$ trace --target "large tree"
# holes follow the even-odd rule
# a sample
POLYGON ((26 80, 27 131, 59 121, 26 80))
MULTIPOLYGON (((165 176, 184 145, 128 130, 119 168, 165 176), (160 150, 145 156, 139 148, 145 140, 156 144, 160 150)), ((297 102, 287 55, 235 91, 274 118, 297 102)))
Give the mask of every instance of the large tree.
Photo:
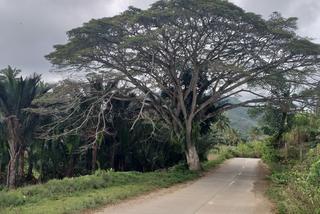
POLYGON ((246 86, 250 83, 280 73, 288 72, 297 73, 306 73, 308 68, 318 64, 320 50, 319 46, 295 34, 296 24, 296 18, 283 18, 278 14, 273 14, 269 20, 264 20, 258 15, 248 13, 231 3, 221 0, 164 0, 154 3, 147 11, 131 7, 120 15, 91 21, 78 28, 68 31, 69 41, 66 45, 55 45, 55 51, 47 56, 52 63, 64 67, 72 67, 80 71, 95 70, 103 72, 111 78, 122 77, 122 83, 135 86, 138 95, 170 126, 175 134, 184 138, 186 159, 191 170, 198 170, 200 166, 195 144, 192 138, 192 132, 195 122, 202 122, 213 117, 226 110, 240 106, 247 105, 272 99, 264 94, 259 94, 259 90, 251 91, 246 86), (251 94, 253 98, 234 105, 226 101, 229 97, 246 93, 251 94))

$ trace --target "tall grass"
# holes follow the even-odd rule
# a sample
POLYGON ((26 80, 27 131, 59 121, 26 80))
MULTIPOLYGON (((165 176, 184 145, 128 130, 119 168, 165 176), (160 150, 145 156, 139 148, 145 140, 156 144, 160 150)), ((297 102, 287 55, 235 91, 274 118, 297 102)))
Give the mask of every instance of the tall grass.
POLYGON ((72 213, 76 211, 88 208, 96 207, 102 204, 112 203, 122 199, 159 188, 167 187, 174 184, 193 179, 201 175, 197 172, 193 172, 183 169, 176 169, 163 172, 152 172, 148 173, 130 172, 114 172, 100 171, 93 175, 89 175, 76 178, 66 178, 62 180, 52 180, 45 184, 26 187, 11 191, 0 191, 0 212, 3 213, 52 213, 56 214, 61 213, 72 213))
MULTIPOLYGON (((9 191, 6 190, 0 191, 0 213, 4 213, 9 214, 13 213, 34 214, 58 214, 77 213, 83 210, 117 202, 121 200, 151 191, 156 189, 168 187, 173 185, 179 183, 198 178, 203 173, 188 171, 186 165, 180 164, 167 170, 144 173, 136 172, 97 171, 94 175, 90 175, 73 178, 66 178, 62 180, 51 180, 44 184, 29 186, 9 191)), ((232 157, 230 150, 224 150, 217 153, 217 159, 203 163, 203 169, 208 170, 222 162, 227 158, 232 157)))
POLYGON ((304 161, 296 160, 291 160, 283 163, 279 162, 273 164, 272 171, 272 175, 270 176, 271 186, 268 192, 269 197, 276 203, 278 209, 278 213, 283 214, 320 214, 320 163, 320 144, 318 147, 309 151, 304 161))

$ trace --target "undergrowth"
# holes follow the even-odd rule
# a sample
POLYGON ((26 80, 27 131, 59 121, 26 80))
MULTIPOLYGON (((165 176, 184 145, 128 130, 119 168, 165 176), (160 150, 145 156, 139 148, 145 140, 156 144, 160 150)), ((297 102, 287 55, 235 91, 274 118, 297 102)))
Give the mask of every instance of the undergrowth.
POLYGON ((277 206, 279 214, 320 214, 320 164, 320 145, 316 149, 311 149, 303 161, 295 160, 291 160, 284 162, 273 163, 272 168, 272 173, 270 177, 271 185, 268 191, 268 195, 274 202, 277 206))
MULTIPOLYGON (((203 172, 194 172, 187 170, 186 165, 182 164, 166 170, 145 173, 133 172, 97 171, 94 175, 90 175, 73 178, 66 178, 62 180, 51 180, 47 183, 19 188, 15 190, 4 190, 0 191, 0 213, 4 213, 9 214, 13 213, 34 214, 57 214, 78 213, 83 210, 94 208, 114 203, 127 198, 136 196, 156 189, 169 187, 175 184, 195 179, 201 176, 203 172)), ((203 170, 208 170, 223 162, 226 159, 232 157, 231 151, 228 149, 218 151, 216 160, 208 161, 202 164, 203 170)))

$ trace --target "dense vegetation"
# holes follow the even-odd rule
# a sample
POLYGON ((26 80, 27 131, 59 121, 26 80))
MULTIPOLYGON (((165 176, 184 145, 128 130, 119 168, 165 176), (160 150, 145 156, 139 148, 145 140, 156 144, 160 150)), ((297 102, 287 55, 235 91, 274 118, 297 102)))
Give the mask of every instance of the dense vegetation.
POLYGON ((276 12, 266 20, 255 14, 247 12, 227 1, 219 0, 160 0, 146 10, 131 7, 120 15, 91 21, 68 32, 68 43, 54 46, 55 50, 45 57, 60 71, 66 70, 86 74, 86 78, 79 80, 65 80, 55 84, 48 84, 41 81, 41 76, 21 77, 20 70, 10 67, 0 70, 0 188, 0 210, 9 213, 41 213, 45 208, 47 213, 66 213, 113 202, 135 195, 198 177, 201 169, 206 169, 231 156, 260 157, 270 166, 272 186, 268 194, 278 202, 279 211, 283 213, 319 213, 319 198, 320 168, 319 149, 320 137, 319 84, 320 46, 296 34, 296 18, 284 18, 276 12), (219 159, 206 163, 208 152, 220 149, 219 159))
MULTIPOLYGON (((83 176, 76 178, 65 178, 62 180, 51 180, 45 184, 23 187, 13 191, 0 193, 0 213, 20 213, 41 214, 45 212, 49 214, 76 213, 78 211, 98 207, 102 205, 111 204, 124 199, 161 188, 168 187, 172 185, 194 179, 199 177, 202 173, 189 171, 185 165, 178 165, 165 171, 159 171, 143 173, 134 172, 97 171, 92 175, 83 176)), ((227 158, 231 157, 232 153, 227 149, 223 149, 217 153, 217 159, 209 161, 203 164, 204 169, 210 169, 223 161, 227 158)))
MULTIPOLYGON (((6 90, 3 98, 4 110, 13 108, 4 121, 13 118, 17 125, 13 127, 3 123, 1 127, 1 161, 0 176, 3 186, 11 187, 47 181, 54 178, 61 179, 65 177, 72 177, 94 173, 95 169, 112 169, 116 171, 138 171, 143 172, 166 168, 184 162, 183 147, 177 138, 173 137, 171 130, 162 121, 155 118, 136 118, 141 113, 140 104, 133 100, 111 98, 112 109, 100 118, 92 107, 100 108, 99 104, 89 105, 101 98, 94 97, 101 92, 95 88, 104 87, 97 79, 91 80, 86 89, 81 83, 66 81, 54 86, 47 85, 41 82, 39 76, 35 76, 36 81, 29 83, 33 79, 17 77, 20 71, 9 67, 0 71, 3 76, 2 83, 6 90), (96 131, 98 120, 104 120, 101 124, 106 127, 104 131, 96 131), (15 141, 9 141, 6 133, 14 133, 15 141), (27 92, 26 84, 31 85, 32 100, 27 92), (74 98, 78 99, 80 107, 74 108, 74 98), (89 93, 84 96, 76 90, 85 90, 89 93), (25 104, 20 101, 22 99, 30 101, 25 104), (70 89, 70 94, 65 94, 66 89, 70 89), (87 116, 87 111, 91 111, 91 115, 87 116), (72 90, 76 91, 71 98, 72 90), (79 122, 83 127, 79 128, 79 122)), ((213 145, 221 141, 221 137, 215 139, 211 132, 214 127, 209 124, 197 125, 197 129, 192 138, 197 141, 197 150, 201 160, 206 160, 206 155, 213 145), (211 136, 211 141, 204 140, 211 136)), ((211 122, 219 125, 220 130, 232 132, 226 117, 221 115, 211 122), (225 120, 226 124, 221 122, 225 120)), ((240 140, 236 134, 233 140, 240 140)), ((135 94, 130 94, 129 97, 135 98, 135 94)), ((222 141, 226 142, 227 137, 222 141)), ((109 86, 105 86, 107 91, 109 86)))
MULTIPOLYGON (((279 150, 273 148, 272 144, 275 140, 273 138, 269 138, 262 141, 258 141, 242 144, 228 149, 230 156, 242 157, 261 158, 269 167, 271 171, 269 178, 270 182, 270 186, 267 192, 267 196, 276 204, 276 213, 285 214, 293 214, 320 213, 320 190, 319 186, 320 182, 320 149, 319 140, 318 138, 316 145, 312 138, 306 141, 298 142, 303 144, 303 151, 301 153, 300 148, 295 145, 298 141, 291 141, 289 157, 287 156, 285 147, 279 150)), ((320 133, 319 127, 316 133, 320 133)), ((310 132, 309 132, 305 134, 315 134, 310 132)))
POLYGON ((260 133, 266 132, 269 133, 270 129, 265 127, 271 124, 276 125, 275 133, 261 141, 258 141, 245 144, 239 144, 233 153, 233 155, 244 157, 261 157, 269 166, 271 171, 270 180, 271 186, 267 192, 269 197, 274 201, 278 208, 278 212, 282 214, 293 213, 320 213, 320 188, 319 190, 320 175, 320 116, 317 109, 314 113, 309 112, 290 114, 291 120, 286 125, 285 131, 282 135, 281 141, 284 145, 279 148, 279 131, 283 130, 281 126, 281 114, 276 111, 272 111, 278 118, 274 116, 270 119, 270 109, 268 109, 262 114, 267 114, 269 117, 261 117, 261 121, 260 133))
MULTIPOLYGON (((166 1, 162 0, 154 3, 147 11, 132 7, 118 16, 93 20, 68 32, 69 40, 67 44, 55 46, 55 51, 47 55, 47 59, 60 68, 73 69, 78 72, 82 71, 103 73, 107 78, 120 81, 122 87, 126 91, 131 89, 138 93, 142 107, 148 106, 172 131, 172 135, 183 143, 185 158, 191 170, 200 170, 200 161, 193 135, 196 125, 209 122, 223 112, 241 106, 249 106, 270 101, 281 103, 285 112, 288 108, 287 101, 305 102, 306 93, 303 97, 297 89, 305 86, 310 81, 314 81, 305 77, 314 73, 319 61, 320 47, 309 40, 298 36, 295 32, 296 28, 296 18, 283 18, 279 13, 274 13, 268 21, 255 14, 247 12, 227 1, 217 0, 176 0, 166 1), (239 103, 232 103, 228 98, 244 94, 251 98, 239 103)), ((310 83, 307 88, 315 88, 310 83)))
POLYGON ((278 160, 270 165, 272 170, 271 180, 272 184, 268 193, 271 197, 276 202, 279 209, 279 213, 320 213, 320 191, 319 187, 320 171, 320 148, 319 144, 320 124, 320 120, 319 116, 312 114, 298 114, 294 116, 292 126, 285 134, 283 138, 286 143, 286 146, 277 151, 278 160))

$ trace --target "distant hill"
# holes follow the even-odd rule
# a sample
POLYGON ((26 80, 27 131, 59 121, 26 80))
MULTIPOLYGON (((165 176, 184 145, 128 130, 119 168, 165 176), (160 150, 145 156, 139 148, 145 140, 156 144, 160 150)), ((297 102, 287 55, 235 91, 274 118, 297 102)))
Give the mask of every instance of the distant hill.
MULTIPOLYGON (((239 131, 243 137, 247 137, 251 128, 258 126, 258 121, 255 119, 250 117, 247 111, 248 111, 248 108, 243 107, 239 107, 228 111, 224 114, 229 118, 231 125, 231 127, 239 131)), ((234 98, 233 97, 231 102, 236 103, 240 102, 238 99, 234 98)))

